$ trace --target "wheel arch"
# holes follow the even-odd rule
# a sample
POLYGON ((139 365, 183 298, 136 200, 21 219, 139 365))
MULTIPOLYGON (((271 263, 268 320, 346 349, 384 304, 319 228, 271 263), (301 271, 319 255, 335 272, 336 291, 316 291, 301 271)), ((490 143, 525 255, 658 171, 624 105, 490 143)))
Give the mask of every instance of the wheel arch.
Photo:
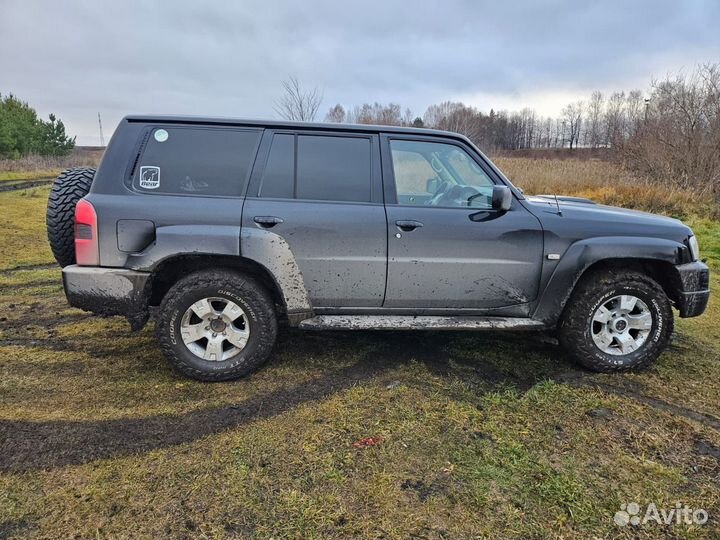
POLYGON ((553 272, 543 290, 532 317, 554 326, 559 321, 573 293, 582 280, 589 279, 595 273, 611 269, 635 270, 655 280, 661 287, 673 304, 677 303, 681 287, 680 278, 675 265, 682 263, 687 249, 682 243, 663 239, 635 237, 610 237, 606 238, 595 238, 575 243, 565 253, 553 272))
POLYGON ((192 272, 214 269, 227 269, 253 278, 269 291, 275 304, 278 316, 282 317, 286 315, 287 305, 281 288, 268 269, 256 261, 248 258, 235 256, 207 254, 182 254, 167 258, 158 263, 154 269, 148 284, 148 302, 150 306, 157 307, 170 289, 178 280, 192 272))
MULTIPOLYGON (((649 259, 626 257, 628 258, 617 258, 603 259, 595 262, 585 269, 579 276, 573 287, 573 292, 584 280, 592 279, 593 274, 605 272, 611 270, 625 270, 638 272, 651 278, 659 284, 667 296, 673 303, 677 302, 680 284, 678 275, 673 264, 667 261, 654 259, 649 259)), ((572 292, 566 300, 563 310, 572 294, 572 292)))

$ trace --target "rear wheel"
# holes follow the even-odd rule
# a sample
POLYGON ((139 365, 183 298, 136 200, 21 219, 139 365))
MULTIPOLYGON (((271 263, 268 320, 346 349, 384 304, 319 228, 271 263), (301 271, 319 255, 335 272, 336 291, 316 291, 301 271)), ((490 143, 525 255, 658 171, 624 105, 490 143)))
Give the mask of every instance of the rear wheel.
POLYGON ((276 339, 277 325, 273 302, 265 289, 253 280, 231 271, 214 270, 194 273, 184 278, 174 285, 163 299, 156 327, 157 338, 164 353, 173 366, 180 372, 197 380, 210 381, 222 381, 241 377, 257 369, 267 360, 276 339))
POLYGON ((64 267, 75 263, 74 226, 75 207, 78 201, 89 192, 95 173, 95 168, 70 168, 62 172, 53 183, 48 201, 46 220, 48 239, 53 254, 59 266, 64 267))
POLYGON ((559 333, 561 342, 580 364, 595 371, 608 372, 626 371, 645 367, 655 360, 669 343, 673 329, 673 316, 669 300, 658 283, 642 273, 629 271, 609 270, 594 273, 584 278, 571 298, 560 323, 559 333))

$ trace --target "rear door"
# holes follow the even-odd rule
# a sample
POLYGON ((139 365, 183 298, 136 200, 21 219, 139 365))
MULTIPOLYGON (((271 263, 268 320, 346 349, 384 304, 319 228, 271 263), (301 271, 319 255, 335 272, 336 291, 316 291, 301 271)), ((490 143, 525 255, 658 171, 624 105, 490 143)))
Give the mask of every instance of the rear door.
POLYGON ((387 222, 383 205, 378 135, 369 134, 349 134, 330 132, 268 130, 265 134, 243 209, 242 224, 244 228, 257 228, 267 230, 280 236, 287 242, 302 273, 304 283, 314 308, 381 307, 384 297, 387 255, 387 222))
POLYGON ((543 249, 542 231, 539 221, 514 199, 510 211, 492 210, 492 187, 501 181, 470 147, 446 137, 383 136, 382 147, 388 229, 388 276, 384 308, 502 308, 510 306, 525 306, 537 297, 543 249))

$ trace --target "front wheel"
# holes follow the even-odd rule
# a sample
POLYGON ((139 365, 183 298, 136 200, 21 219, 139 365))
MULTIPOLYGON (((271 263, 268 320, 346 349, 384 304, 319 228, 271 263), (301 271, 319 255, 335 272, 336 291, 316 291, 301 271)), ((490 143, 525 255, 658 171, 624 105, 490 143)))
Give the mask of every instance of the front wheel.
POLYGON ((644 368, 654 361, 669 343, 673 330, 673 315, 669 300, 659 284, 647 276, 638 272, 611 270, 592 274, 583 279, 569 301, 559 327, 560 341, 579 363, 592 370, 602 372, 615 372, 644 368))
POLYGON ((178 281, 165 296, 161 304, 156 327, 157 339, 166 357, 177 370, 194 379, 205 381, 218 381, 234 379, 248 374, 260 367, 267 359, 275 342, 277 331, 277 322, 273 303, 267 291, 256 281, 231 271, 221 270, 195 272, 178 281))

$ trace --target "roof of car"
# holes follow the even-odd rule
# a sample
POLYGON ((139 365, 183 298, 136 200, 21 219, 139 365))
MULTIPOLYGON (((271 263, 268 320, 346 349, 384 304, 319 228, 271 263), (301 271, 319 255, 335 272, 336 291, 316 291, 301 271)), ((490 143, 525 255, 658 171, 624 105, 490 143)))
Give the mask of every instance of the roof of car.
POLYGON ((459 133, 423 128, 379 125, 334 123, 302 122, 279 120, 246 119, 236 118, 190 116, 161 115, 128 115, 124 119, 130 122, 174 123, 191 124, 230 125, 260 127, 316 130, 335 131, 369 132, 373 133, 382 132, 421 135, 444 136, 457 138, 467 141, 466 137, 459 133))

